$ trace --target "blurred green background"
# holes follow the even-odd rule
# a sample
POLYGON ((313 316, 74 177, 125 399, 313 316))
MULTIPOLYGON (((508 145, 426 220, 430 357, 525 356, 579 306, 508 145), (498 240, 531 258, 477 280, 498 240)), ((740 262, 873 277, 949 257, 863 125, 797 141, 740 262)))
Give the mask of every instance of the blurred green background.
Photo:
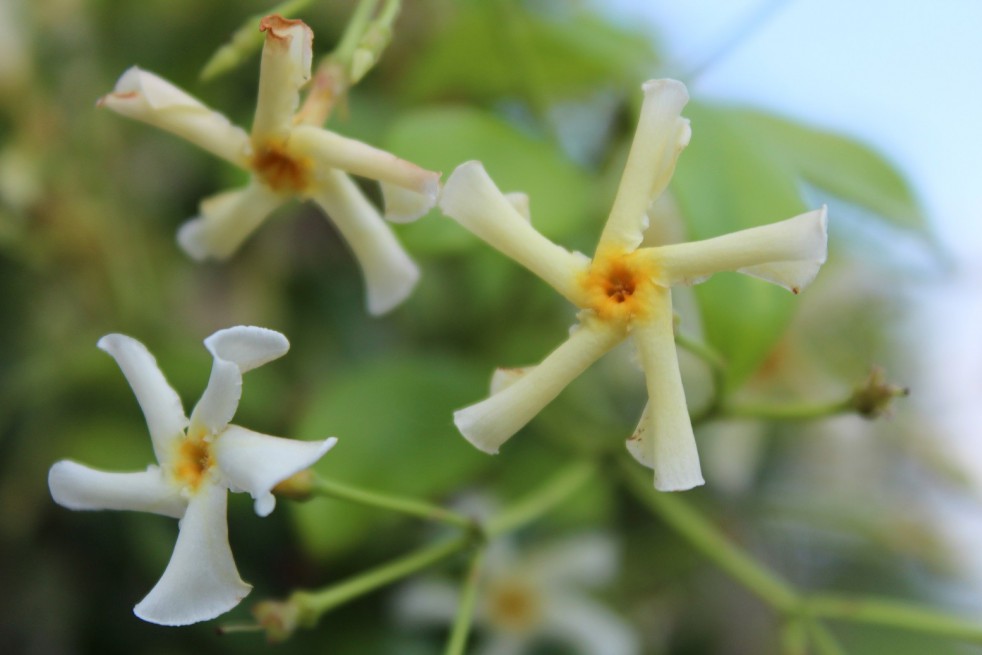
MULTIPOLYGON (((178 251, 173 234, 202 198, 245 178, 181 140, 94 107, 133 63, 173 81, 245 127, 254 107, 258 55, 209 84, 197 79, 202 65, 245 19, 269 3, 90 0, 5 1, 0 89, 0 642, 7 654, 261 652, 267 648, 260 634, 216 636, 213 622, 174 630, 143 623, 129 612, 165 568, 177 532, 175 521, 140 514, 71 512, 52 503, 45 483, 48 466, 65 457, 110 470, 140 470, 153 459, 144 421, 120 370, 94 346, 101 335, 120 331, 146 343, 189 411, 207 381, 210 360, 200 341, 218 328, 248 323, 283 331, 293 344, 288 356, 247 376, 236 424, 297 439, 338 435, 341 443, 318 467, 324 474, 376 489, 446 502, 474 489, 508 499, 528 489, 573 454, 614 449, 633 430, 645 398, 640 374, 625 351, 607 357, 574 384, 495 459, 472 450, 452 427, 451 411, 482 398, 493 366, 534 364, 562 340, 575 314, 560 296, 436 212, 397 230, 424 275, 410 301, 382 319, 365 314, 361 273, 332 226, 310 205, 293 204, 277 213, 227 264, 195 264, 178 251)), ((589 252, 602 226, 629 146, 645 79, 669 74, 650 35, 615 26, 578 3, 426 1, 406 3, 388 51, 328 126, 446 174, 463 161, 480 158, 502 190, 528 192, 534 225, 559 244, 589 252)), ((855 256, 848 231, 835 228, 836 212, 850 210, 930 240, 911 191, 887 161, 859 143, 752 110, 695 100, 686 109, 694 134, 650 239, 703 238, 788 217, 827 201, 832 208, 832 255, 815 284, 798 298, 756 280, 722 275, 678 298, 683 331, 704 336, 730 363, 726 389, 755 401, 824 400, 845 396, 875 362, 902 373, 912 366, 888 330, 903 300, 897 274, 855 256)), ((968 497, 958 469, 927 438, 930 422, 901 406, 886 424, 848 417, 808 424, 716 422, 698 430, 708 485, 685 495, 747 549, 803 588, 871 593, 957 606, 959 574, 933 516, 936 500, 968 497)), ((604 598, 637 628, 649 653, 775 653, 776 618, 611 484, 598 483, 521 537, 530 542, 583 529, 608 529, 623 546, 622 574, 604 598)), ((237 563, 254 594, 219 623, 247 621, 250 602, 336 581, 419 544, 429 532, 417 523, 325 499, 294 507, 287 501, 269 518, 256 518, 246 497, 230 500, 230 535, 237 563)), ((444 634, 400 626, 383 591, 343 607, 277 649, 294 653, 439 653, 444 634)), ((957 644, 882 630, 836 627, 850 653, 978 653, 957 644)), ((352 4, 319 1, 299 15, 315 29, 315 58, 334 47, 352 4)), ((683 352, 683 369, 692 410, 711 393, 708 371, 683 352)))

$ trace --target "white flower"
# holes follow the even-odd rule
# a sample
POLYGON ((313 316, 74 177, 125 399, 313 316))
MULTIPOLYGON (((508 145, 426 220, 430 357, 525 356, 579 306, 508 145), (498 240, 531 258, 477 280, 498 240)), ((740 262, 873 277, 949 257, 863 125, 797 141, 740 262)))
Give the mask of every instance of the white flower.
POLYGON ((369 312, 379 315, 395 307, 411 293, 420 273, 376 210, 346 173, 380 181, 387 219, 403 223, 420 217, 434 205, 439 188, 439 173, 428 171, 383 151, 307 123, 311 118, 297 112, 300 88, 310 79, 313 34, 305 23, 274 15, 263 18, 260 29, 266 32, 260 74, 258 99, 251 134, 230 123, 228 119, 157 75, 132 67, 121 76, 113 92, 99 100, 99 104, 130 118, 140 120, 173 133, 252 173, 249 185, 203 199, 199 216, 184 224, 178 234, 178 242, 193 259, 228 258, 273 211, 292 197, 313 200, 326 212, 352 250, 365 275, 369 312))
MULTIPOLYGON (((585 655, 635 655, 641 651, 636 635, 623 619, 587 595, 584 590, 597 588, 611 581, 617 569, 616 545, 605 535, 593 534, 571 538, 521 556, 508 541, 497 540, 489 546, 480 575, 478 598, 474 619, 475 626, 487 635, 475 653, 481 655, 517 655, 531 651, 538 640, 544 640, 565 646, 567 652, 585 655)), ((448 581, 432 579, 409 583, 397 597, 397 610, 404 619, 414 623, 444 625, 452 624, 460 599, 459 587, 448 581)))
POLYGON ((312 465, 336 443, 335 437, 313 442, 284 439, 254 432, 229 423, 236 410, 241 393, 242 374, 286 353, 290 344, 281 333, 261 328, 239 326, 216 332, 204 341, 215 360, 207 387, 188 420, 180 400, 159 369, 154 358, 140 342, 118 333, 105 336, 97 344, 117 361, 134 392, 146 418, 157 462, 141 472, 121 473, 99 471, 65 459, 51 466, 48 481, 52 496, 59 505, 78 510, 127 510, 146 511, 180 519, 178 540, 168 566, 158 583, 133 611, 143 620, 163 625, 184 625, 214 618, 236 606, 252 588, 240 579, 229 547, 226 514, 227 490, 248 492, 255 501, 255 512, 266 517, 276 505, 271 489, 282 480, 312 465))
POLYGON ((680 115, 689 97, 683 84, 673 80, 652 80, 643 85, 645 97, 636 134, 611 212, 593 258, 559 247, 537 232, 520 206, 499 191, 478 161, 460 165, 447 181, 439 203, 442 210, 466 228, 546 281, 582 311, 568 340, 536 366, 510 376, 503 388, 486 400, 456 412, 455 423, 464 436, 480 449, 492 454, 599 357, 630 335, 637 346, 646 378, 649 400, 637 432, 627 441, 629 452, 643 464, 654 469, 654 485, 661 490, 684 490, 703 483, 696 446, 688 413, 674 343, 671 285, 699 283, 718 271, 738 271, 781 285, 796 294, 813 279, 827 255, 827 220, 824 208, 777 223, 698 242, 656 247, 639 247, 648 221, 646 210, 663 192, 671 179, 677 158, 690 139, 689 122, 680 115))

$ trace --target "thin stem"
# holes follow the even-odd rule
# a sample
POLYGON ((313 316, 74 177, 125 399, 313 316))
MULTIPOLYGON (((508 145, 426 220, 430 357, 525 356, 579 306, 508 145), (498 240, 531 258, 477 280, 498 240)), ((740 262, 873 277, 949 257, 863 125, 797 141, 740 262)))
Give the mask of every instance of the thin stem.
POLYGON ((334 57, 343 62, 349 63, 377 8, 379 0, 360 0, 353 13, 338 44, 330 56, 334 57))
POLYGON ((648 479, 639 475, 640 469, 634 466, 624 465, 624 477, 628 487, 635 497, 655 513, 684 539, 724 571, 773 608, 787 614, 794 611, 799 602, 797 593, 787 582, 757 562, 727 538, 725 534, 699 514, 678 494, 657 492, 652 488, 648 479))
POLYGON ((968 642, 982 644, 982 627, 975 621, 960 618, 928 608, 904 602, 887 599, 842 597, 833 595, 821 595, 810 598, 805 605, 805 609, 811 616, 887 627, 963 640, 968 642))
POLYGON ((475 529, 475 522, 470 518, 439 506, 416 500, 387 495, 362 489, 333 480, 317 477, 313 482, 311 493, 410 515, 429 520, 440 521, 458 526, 469 531, 475 529))
POLYGON ((794 617, 786 620, 781 630, 780 638, 781 650, 782 655, 808 655, 808 637, 806 621, 800 617, 794 617))
POLYGON ((809 633, 816 650, 817 655, 846 655, 846 652, 826 626, 819 622, 813 620, 808 622, 809 633))
POLYGON ((701 359, 713 369, 722 371, 726 369, 726 363, 722 355, 709 345, 677 331, 675 334, 675 342, 681 348, 695 355, 701 359))
POLYGON ((465 579, 463 584, 462 593, 453 627, 448 642, 445 655, 464 655, 473 619, 476 602, 481 570, 485 555, 485 549, 476 550, 473 556, 465 579))
POLYGON ((513 531, 538 518, 565 500, 594 477, 596 469, 593 464, 585 462, 577 462, 553 477, 542 486, 514 505, 488 520, 485 526, 485 533, 489 539, 502 534, 513 531))
POLYGON ((312 625, 324 613, 344 603, 437 563, 464 550, 473 544, 473 538, 469 535, 462 535, 451 539, 445 540, 425 547, 361 574, 319 591, 312 592, 298 591, 291 596, 290 601, 299 608, 305 625, 312 625))
POLYGON ((758 405, 722 404, 715 416, 717 418, 742 418, 787 421, 812 420, 856 411, 853 395, 843 399, 830 402, 813 404, 809 403, 778 405, 758 405))

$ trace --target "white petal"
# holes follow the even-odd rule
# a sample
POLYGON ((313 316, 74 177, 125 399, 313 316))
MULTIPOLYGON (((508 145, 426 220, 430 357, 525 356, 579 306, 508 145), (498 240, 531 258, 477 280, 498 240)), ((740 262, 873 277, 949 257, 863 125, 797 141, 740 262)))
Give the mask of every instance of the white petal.
POLYGON ((253 144, 260 145, 270 138, 285 138, 292 124, 293 116, 299 106, 299 89, 310 79, 311 69, 313 32, 300 20, 285 19, 277 14, 264 17, 260 23, 260 30, 267 33, 262 55, 257 106, 252 128, 253 144))
POLYGON ((161 625, 178 626, 212 619, 232 609, 250 592, 251 586, 242 581, 236 568, 229 545, 226 514, 227 494, 226 489, 212 482, 205 482, 191 499, 186 512, 180 523, 180 530, 176 545, 165 572, 152 590, 134 609, 134 613, 143 620, 161 625))
POLYGON ((619 560, 616 542, 608 535, 600 533, 594 533, 574 536, 539 549, 530 554, 523 564, 539 582, 547 586, 567 584, 576 584, 581 586, 596 587, 610 582, 616 574, 619 560))
POLYGON ((494 395, 515 383, 523 376, 535 367, 530 366, 528 367, 514 367, 508 368, 500 367, 495 370, 492 375, 489 387, 490 394, 494 395))
POLYGON ((246 187, 221 193, 204 199, 199 206, 199 215, 182 225, 177 234, 178 243, 189 256, 199 261, 211 258, 222 260, 230 257, 253 232, 259 227, 270 214, 284 202, 284 198, 262 184, 253 183, 246 187))
POLYGON ((121 76, 112 92, 99 100, 98 104, 129 118, 142 121, 175 134, 224 159, 242 167, 248 166, 249 138, 242 129, 231 124, 225 116, 210 109, 198 100, 164 79, 135 67, 131 67, 121 76))
POLYGON ((502 633, 498 633, 489 635, 479 644, 475 648, 473 655, 522 655, 528 652, 530 640, 529 635, 522 634, 502 633))
POLYGON ((385 211, 385 218, 391 222, 400 223, 409 223, 426 214, 435 205, 438 187, 431 193, 422 193, 411 190, 383 181, 380 185, 385 211))
POLYGON ((545 611, 541 632, 569 645, 574 650, 568 651, 587 655, 640 655, 641 649, 638 637, 626 621, 605 607, 588 598, 568 593, 550 595, 545 611))
POLYGON ((54 464, 49 471, 48 482, 53 499, 60 505, 73 510, 128 510, 149 512, 177 518, 183 516, 187 503, 180 493, 180 489, 169 483, 157 467, 151 466, 146 471, 122 473, 98 471, 69 460, 63 460, 54 464))
POLYGON ((142 343, 130 337, 119 334, 110 334, 101 338, 97 345, 115 359, 131 387, 145 416, 158 462, 165 465, 169 457, 171 444, 182 435, 188 424, 180 398, 167 382, 153 357, 142 343))
POLYGON ((290 345, 284 335, 272 330, 250 326, 238 326, 215 332, 203 342, 213 357, 213 366, 209 382, 191 417, 192 431, 203 427, 211 434, 216 435, 223 431, 234 415, 241 397, 242 375, 252 369, 280 357, 288 351, 290 345))
POLYGON ((527 221, 531 222, 530 207, 530 198, 525 192, 509 192, 504 194, 504 196, 511 206, 527 221))
POLYGON ((698 282, 719 271, 737 271, 765 279, 797 293, 813 280, 827 256, 827 216, 825 207, 777 223, 748 229, 706 240, 653 248, 649 251, 661 272, 660 282, 667 285, 698 282))
POLYGON ((464 437, 480 450, 495 455, 500 446, 524 426, 549 403, 573 380, 602 355, 623 339, 624 335, 619 329, 597 322, 590 322, 574 330, 569 338, 536 367, 507 387, 483 401, 454 413, 454 422, 464 437))
POLYGON ((689 141, 691 133, 688 120, 681 118, 681 112, 688 100, 688 93, 683 83, 669 79, 647 81, 643 86, 645 96, 633 142, 613 205, 598 246, 598 251, 607 248, 631 252, 641 243, 647 223, 647 209, 650 203, 664 191, 674 174, 676 160, 689 141))
POLYGON ((275 508, 275 499, 271 492, 273 487, 292 475, 310 467, 335 445, 337 439, 333 437, 320 441, 304 441, 275 437, 251 431, 231 424, 217 439, 213 447, 219 468, 234 489, 248 492, 255 501, 255 512, 262 517, 268 515, 275 508))
POLYGON ((419 278, 419 270, 399 243, 392 231, 350 178, 340 171, 330 170, 311 197, 322 207, 353 251, 365 277, 368 309, 372 315, 381 315, 394 308, 409 296, 419 278))
POLYGON ((395 595, 395 611, 400 619, 411 624, 422 625, 448 625, 453 622, 460 600, 460 594, 456 586, 447 582, 434 580, 415 580, 402 587, 395 595))
POLYGON ((536 274, 567 298, 575 302, 579 289, 576 277, 589 266, 589 260, 581 253, 572 253, 554 244, 533 228, 529 222, 495 186, 480 162, 472 161, 457 167, 444 186, 439 202, 442 211, 490 245, 536 274))
POLYGON ((654 467, 654 487, 661 491, 685 490, 704 483, 690 418, 688 412, 674 340, 670 291, 666 291, 659 296, 658 306, 652 308, 653 320, 634 325, 633 333, 642 362, 649 396, 649 405, 646 420, 632 439, 638 440, 651 454, 640 459, 641 463, 654 467))
POLYGON ((215 358, 235 363, 243 374, 244 373, 283 356, 289 349, 289 343, 284 335, 276 331, 264 328, 251 326, 237 326, 217 331, 204 340, 205 347, 215 358))
POLYGON ((415 193, 418 198, 393 197, 390 188, 385 199, 395 202, 395 207, 386 206, 386 213, 404 222, 420 216, 434 206, 439 190, 439 173, 427 170, 387 152, 364 143, 320 128, 309 126, 298 126, 290 132, 289 149, 295 156, 310 157, 322 168, 337 169, 352 174, 386 183, 415 193))

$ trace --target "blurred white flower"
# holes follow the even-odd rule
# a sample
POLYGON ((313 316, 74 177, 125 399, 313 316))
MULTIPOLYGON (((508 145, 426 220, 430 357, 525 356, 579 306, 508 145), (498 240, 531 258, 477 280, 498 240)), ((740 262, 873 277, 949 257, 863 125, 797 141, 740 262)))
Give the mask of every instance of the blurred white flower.
MULTIPOLYGON (((602 533, 573 537, 532 551, 527 554, 517 552, 512 544, 505 540, 496 540, 489 545, 481 572, 478 601, 475 609, 474 624, 485 635, 479 648, 473 651, 477 655, 518 655, 529 652, 537 642, 545 640, 568 647, 567 652, 588 655, 635 655, 641 651, 637 636, 623 619, 584 592, 609 584, 617 570, 617 554, 614 542, 602 533)), ((396 609, 401 617, 412 624, 448 625, 453 622, 460 599, 458 585, 437 578, 408 583, 396 597, 396 609)))
POLYGON ((202 201, 199 216, 184 224, 177 235, 180 246, 194 259, 227 258, 276 209, 290 198, 311 199, 325 211, 355 254, 365 276, 369 311, 378 315, 395 307, 411 293, 420 273, 388 227, 348 174, 380 181, 387 219, 398 222, 412 221, 427 212, 435 202, 439 187, 439 173, 428 171, 381 150, 310 124, 318 118, 297 111, 301 89, 311 77, 312 31, 303 22, 272 15, 264 18, 260 28, 266 32, 259 81, 259 94, 251 134, 230 123, 228 119, 160 77, 133 66, 121 76, 113 92, 102 98, 99 104, 126 116, 172 132, 251 173, 251 182, 244 188, 223 192, 202 201))
POLYGON ((797 293, 814 278, 827 255, 827 221, 824 207, 777 223, 702 241, 656 247, 640 247, 648 221, 647 210, 669 185, 677 158, 690 139, 689 121, 680 116, 689 96, 683 83, 668 79, 648 81, 643 86, 645 96, 635 137, 614 203, 593 258, 555 245, 531 226, 526 207, 500 192, 478 161, 460 165, 448 179, 439 202, 442 211, 479 237, 542 278, 581 310, 569 339, 537 365, 509 374, 487 400, 455 412, 455 423, 462 434, 478 448, 493 454, 592 363, 630 335, 634 339, 645 374, 649 400, 637 430, 627 443, 630 453, 643 464, 654 469, 654 485, 660 490, 684 490, 704 483, 684 393, 674 342, 671 286, 699 283, 719 271, 737 271, 775 283, 797 293))
POLYGON ((159 582, 133 610, 143 620, 163 625, 184 625, 214 618, 236 606, 252 588, 240 579, 229 546, 226 516, 227 490, 248 492, 255 500, 255 513, 264 517, 274 509, 275 499, 270 491, 277 483, 317 462, 336 442, 335 437, 313 442, 285 439, 257 433, 229 423, 238 407, 243 373, 285 354, 290 344, 281 333, 261 328, 239 326, 216 332, 204 341, 215 360, 207 387, 188 420, 178 395, 168 384, 152 356, 140 342, 120 334, 106 335, 97 344, 117 361, 134 392, 146 418, 157 462, 141 472, 121 473, 99 471, 65 459, 51 467, 48 479, 51 495, 58 504, 76 510, 131 510, 151 512, 180 519, 178 540, 169 563, 159 582))

